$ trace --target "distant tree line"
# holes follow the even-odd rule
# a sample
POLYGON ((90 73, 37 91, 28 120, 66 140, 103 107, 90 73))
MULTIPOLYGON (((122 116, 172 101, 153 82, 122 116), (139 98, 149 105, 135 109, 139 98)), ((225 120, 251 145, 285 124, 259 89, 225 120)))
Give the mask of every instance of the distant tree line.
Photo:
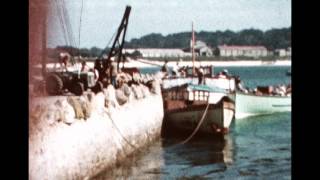
MULTIPOLYGON (((264 32, 260 30, 256 29, 246 29, 238 32, 230 31, 231 30, 210 32, 206 31, 195 32, 196 40, 200 40, 205 42, 208 46, 212 47, 216 47, 223 44, 230 45, 264 45, 267 49, 272 50, 280 48, 286 48, 291 46, 291 27, 288 28, 274 29, 268 30, 264 32)), ((190 46, 191 32, 183 32, 179 33, 171 34, 164 36, 161 34, 154 33, 146 35, 138 39, 133 39, 125 44, 125 47, 130 48, 186 48, 190 46)))
MULTIPOLYGON (((287 27, 289 28, 272 29, 264 32, 260 30, 256 29, 246 29, 238 32, 230 31, 231 30, 210 32, 206 31, 195 32, 196 40, 200 40, 206 43, 211 47, 216 47, 223 44, 230 45, 260 45, 264 46, 269 50, 273 50, 281 48, 286 48, 291 46, 291 27, 287 27)), ((187 48, 190 46, 191 32, 181 32, 164 36, 158 33, 153 33, 143 36, 140 38, 135 38, 128 42, 125 42, 124 47, 125 48, 187 48)), ((48 57, 57 57, 59 52, 62 50, 69 52, 72 56, 93 57, 97 57, 101 55, 103 49, 97 47, 87 48, 81 48, 80 50, 77 48, 69 46, 58 46, 52 49, 48 49, 48 57)), ((108 53, 109 48, 105 49, 105 53, 108 53)), ((133 56, 138 55, 139 52, 135 52, 133 56)), ((131 54, 126 54, 129 56, 131 54)))

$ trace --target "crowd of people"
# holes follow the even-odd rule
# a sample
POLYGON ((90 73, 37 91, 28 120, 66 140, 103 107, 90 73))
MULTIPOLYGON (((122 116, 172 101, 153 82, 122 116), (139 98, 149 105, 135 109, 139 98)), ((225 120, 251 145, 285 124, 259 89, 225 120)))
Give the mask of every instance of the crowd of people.
MULTIPOLYGON (((179 61, 174 64, 172 68, 172 69, 171 73, 168 66, 168 62, 166 59, 165 62, 161 69, 162 73, 164 73, 164 77, 168 78, 169 77, 177 78, 178 77, 186 77, 187 75, 187 68, 186 66, 180 67, 179 65, 179 61)), ((204 73, 202 68, 197 68, 199 67, 195 68, 196 73, 199 79, 199 84, 204 84, 204 73)))
POLYGON ((182 67, 179 66, 179 62, 175 62, 177 63, 172 66, 172 70, 171 72, 168 66, 168 62, 169 61, 165 60, 164 64, 161 69, 161 73, 162 72, 164 73, 164 77, 186 77, 187 73, 187 67, 184 66, 182 67))
MULTIPOLYGON (((186 66, 179 67, 179 61, 175 63, 172 67, 172 71, 171 72, 168 66, 168 62, 167 59, 164 63, 164 64, 161 69, 162 73, 164 73, 164 77, 166 78, 170 77, 173 78, 182 77, 186 77, 188 73, 188 67, 186 66)), ((204 72, 204 69, 201 67, 195 67, 195 70, 194 74, 198 77, 198 85, 205 84, 204 79, 206 78, 204 78, 208 73, 209 72, 204 72)), ((219 77, 224 77, 226 78, 230 77, 229 71, 225 69, 216 75, 219 77)))
POLYGON ((118 65, 114 57, 111 57, 108 62, 106 59, 96 59, 93 68, 90 68, 87 63, 85 59, 78 57, 77 62, 72 61, 72 57, 67 53, 63 52, 59 54, 59 62, 55 64, 54 69, 55 71, 66 72, 72 72, 87 73, 91 72, 94 73, 94 77, 96 82, 98 82, 98 81, 102 83, 103 87, 106 87, 111 84, 115 87, 113 88, 118 88, 124 84, 119 81, 119 76, 125 74, 123 73, 122 73, 120 68, 117 67, 118 65), (108 64, 103 64, 106 63, 108 64))

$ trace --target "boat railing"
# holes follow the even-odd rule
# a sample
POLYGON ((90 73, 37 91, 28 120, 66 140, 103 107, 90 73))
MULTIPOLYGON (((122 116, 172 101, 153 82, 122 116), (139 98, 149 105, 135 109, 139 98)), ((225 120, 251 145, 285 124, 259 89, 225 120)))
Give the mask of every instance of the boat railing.
MULTIPOLYGON (((170 80, 181 79, 186 78, 184 79, 193 78, 198 78, 198 76, 196 75, 188 75, 184 76, 171 76, 163 77, 163 80, 170 80)), ((220 79, 231 80, 236 79, 232 76, 228 76, 214 75, 210 75, 206 74, 204 77, 204 78, 215 79, 220 79)))
MULTIPOLYGON (((236 88, 235 79, 234 77, 220 77, 216 76, 214 77, 205 77, 204 79, 204 83, 209 86, 219 87, 220 88, 225 89, 228 93, 232 93, 234 92, 236 88)), ((164 78, 162 82, 164 83, 162 85, 163 89, 170 89, 170 88, 175 86, 179 86, 186 83, 197 84, 198 84, 198 79, 195 75, 194 77, 180 77, 164 78)))

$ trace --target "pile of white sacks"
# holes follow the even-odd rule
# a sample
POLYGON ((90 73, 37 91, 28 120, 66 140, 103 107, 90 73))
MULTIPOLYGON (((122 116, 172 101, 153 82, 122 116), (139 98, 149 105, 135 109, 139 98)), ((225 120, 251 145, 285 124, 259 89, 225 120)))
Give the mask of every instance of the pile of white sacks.
POLYGON ((57 96, 42 98, 34 98, 30 106, 30 120, 37 119, 46 119, 45 122, 52 124, 56 122, 63 122, 67 124, 71 124, 77 119, 83 119, 85 120, 90 117, 92 108, 97 108, 97 106, 93 105, 92 99, 96 96, 104 96, 95 99, 104 100, 104 108, 116 108, 129 102, 132 101, 145 98, 152 94, 161 95, 160 83, 161 85, 161 74, 149 75, 150 74, 142 75, 137 73, 132 76, 128 74, 122 73, 118 75, 117 80, 118 87, 116 89, 111 85, 104 89, 103 89, 102 93, 95 94, 92 92, 86 92, 81 96, 69 96, 66 98, 63 96, 57 96), (51 112, 49 113, 42 113, 44 112, 51 112))
POLYGON ((152 75, 148 74, 142 74, 134 73, 132 77, 128 74, 124 73, 120 73, 117 77, 117 89, 115 90, 116 98, 119 104, 122 105, 127 102, 133 99, 141 99, 146 97, 150 95, 150 93, 159 94, 161 93, 160 89, 161 88, 156 86, 160 84, 161 78, 161 74, 152 75))

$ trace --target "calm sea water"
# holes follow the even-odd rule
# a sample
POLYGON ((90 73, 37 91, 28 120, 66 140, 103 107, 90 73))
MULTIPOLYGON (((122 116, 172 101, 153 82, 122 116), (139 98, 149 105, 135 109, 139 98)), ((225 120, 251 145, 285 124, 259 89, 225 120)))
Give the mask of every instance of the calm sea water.
MULTIPOLYGON (((96 179, 291 179, 291 113, 276 113, 278 114, 251 117, 233 121, 229 134, 222 137, 196 137, 185 144, 178 144, 188 136, 171 136, 160 139, 131 157, 119 167, 115 168, 114 170, 101 173, 96 179)), ((264 67, 230 67, 226 68, 232 74, 240 76, 245 85, 252 88, 258 85, 266 85, 287 84, 291 82, 291 78, 285 75, 291 67, 274 67, 266 66, 264 67)), ((143 69, 143 73, 149 73, 158 69, 150 68, 148 69, 143 69)), ((223 68, 217 67, 214 72, 220 72, 223 68)))

